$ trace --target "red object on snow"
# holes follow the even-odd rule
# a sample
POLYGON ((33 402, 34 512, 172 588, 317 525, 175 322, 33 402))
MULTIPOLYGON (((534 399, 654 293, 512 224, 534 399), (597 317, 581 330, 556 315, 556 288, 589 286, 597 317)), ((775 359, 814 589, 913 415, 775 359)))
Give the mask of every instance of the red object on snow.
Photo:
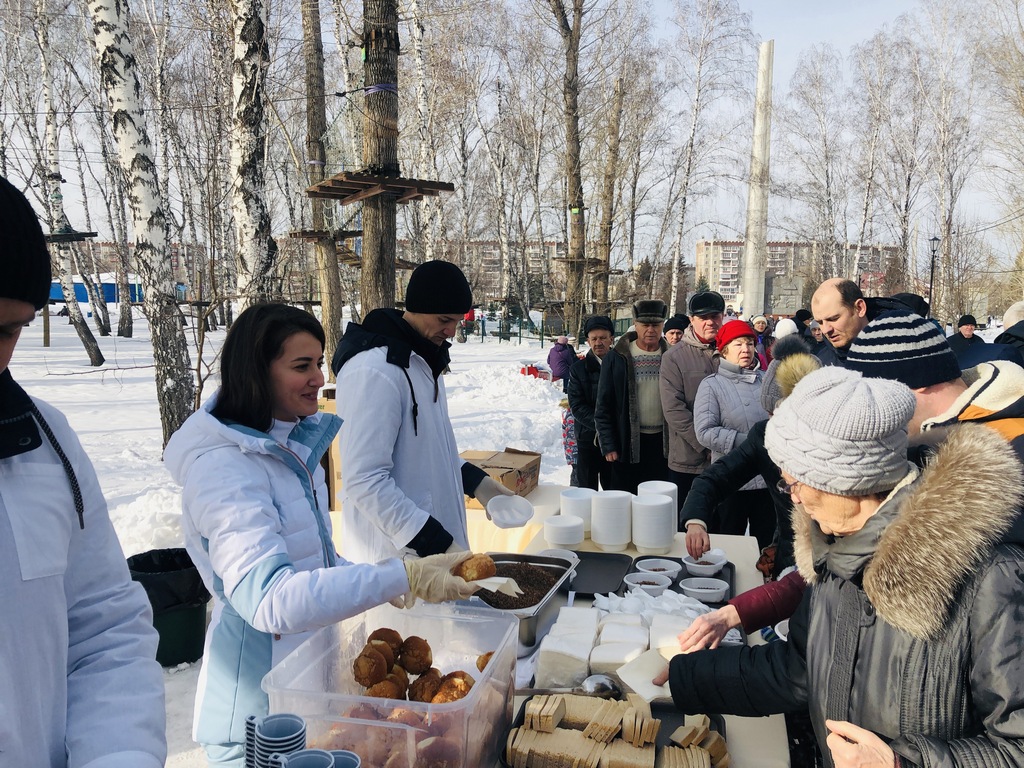
POLYGON ((551 373, 548 371, 539 369, 537 366, 530 365, 521 367, 520 372, 522 375, 531 376, 545 380, 551 380, 551 373))

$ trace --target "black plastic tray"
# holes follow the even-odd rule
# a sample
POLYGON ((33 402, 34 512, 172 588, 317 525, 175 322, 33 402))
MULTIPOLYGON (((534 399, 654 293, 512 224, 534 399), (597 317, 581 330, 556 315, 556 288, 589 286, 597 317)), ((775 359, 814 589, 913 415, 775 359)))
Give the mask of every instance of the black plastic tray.
POLYGON ((606 594, 615 592, 620 588, 623 578, 632 566, 633 561, 630 555, 619 553, 580 551, 576 552, 579 557, 574 576, 564 581, 559 587, 562 592, 574 591, 578 595, 591 597, 596 594, 606 594))
MULTIPOLYGON (((685 715, 677 709, 670 703, 653 702, 651 705, 652 715, 661 720, 662 724, 656 737, 655 746, 661 748, 671 744, 670 737, 684 722, 685 715)), ((710 729, 717 732, 726 740, 724 717, 717 714, 709 714, 710 729)), ((522 726, 525 720, 525 711, 526 703, 533 697, 528 697, 521 705, 509 730, 522 726)), ((512 768, 503 749, 499 759, 500 764, 506 768, 512 768)))
MULTIPOLYGON (((628 571, 624 576, 638 571, 636 563, 644 560, 655 559, 666 560, 680 564, 682 569, 673 580, 670 589, 675 592, 682 594, 682 590, 678 581, 690 577, 681 558, 647 555, 642 555, 633 560, 628 571)), ((735 565, 730 561, 726 561, 721 570, 711 578, 718 578, 729 583, 729 599, 736 597, 735 582, 735 565)), ((621 592, 625 591, 626 585, 622 582, 616 591, 621 592)), ((710 602, 706 605, 717 606, 726 604, 723 602, 710 602)))

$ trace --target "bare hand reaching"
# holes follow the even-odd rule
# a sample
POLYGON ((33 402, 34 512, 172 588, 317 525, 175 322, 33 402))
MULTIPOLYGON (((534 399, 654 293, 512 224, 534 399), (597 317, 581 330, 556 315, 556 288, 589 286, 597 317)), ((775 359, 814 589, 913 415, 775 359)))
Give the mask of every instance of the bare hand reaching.
POLYGON ((686 538, 685 540, 687 552, 695 561, 700 560, 704 553, 710 550, 710 539, 706 529, 702 526, 695 523, 686 526, 686 538))
POLYGON ((721 641, 730 630, 741 626, 741 621, 735 606, 728 604, 710 613, 698 616, 688 628, 678 636, 681 653, 688 653, 699 650, 717 648, 721 641))
POLYGON ((848 722, 826 720, 825 725, 830 731, 826 741, 836 768, 891 768, 895 761, 895 753, 881 738, 874 733, 848 722))

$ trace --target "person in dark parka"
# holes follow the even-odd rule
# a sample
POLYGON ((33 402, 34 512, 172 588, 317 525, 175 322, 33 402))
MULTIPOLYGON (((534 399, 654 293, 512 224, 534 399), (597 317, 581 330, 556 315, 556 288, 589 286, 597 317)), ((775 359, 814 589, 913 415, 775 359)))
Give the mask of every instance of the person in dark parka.
POLYGON ((614 325, 609 317, 597 315, 587 319, 584 324, 584 334, 590 348, 585 357, 570 368, 566 390, 570 408, 573 415, 577 450, 576 478, 578 486, 598 490, 599 481, 602 488, 610 488, 610 467, 598 446, 594 412, 602 362, 610 350, 614 339, 614 325))
POLYGON ((916 409, 913 394, 903 384, 829 366, 804 378, 770 420, 765 442, 787 483, 795 505, 796 561, 809 587, 790 623, 789 642, 675 656, 667 675, 674 702, 682 711, 762 715, 809 707, 819 745, 828 766, 1000 766, 1024 764, 1024 735, 1019 726, 1024 709, 1024 616, 1006 607, 1024 604, 1024 552, 1019 541, 1006 541, 1024 494, 1024 472, 1011 446, 995 431, 976 425, 961 425, 940 445, 932 462, 921 471, 907 462, 907 426, 916 409))

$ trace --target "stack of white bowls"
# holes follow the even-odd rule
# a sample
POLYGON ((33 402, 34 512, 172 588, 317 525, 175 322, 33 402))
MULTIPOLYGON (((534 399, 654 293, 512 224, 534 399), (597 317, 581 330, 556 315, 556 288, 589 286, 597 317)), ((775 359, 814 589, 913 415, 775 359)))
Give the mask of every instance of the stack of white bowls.
POLYGON ((580 517, 584 523, 584 534, 589 535, 591 528, 591 515, 592 497, 598 492, 589 488, 572 487, 560 492, 560 514, 580 517))
POLYGON ((641 482, 638 486, 637 495, 650 495, 657 494, 670 496, 672 500, 673 508, 678 511, 680 505, 678 497, 678 487, 675 483, 667 481, 660 481, 659 480, 641 482))
POLYGON ((625 491, 599 491, 591 498, 591 538, 595 544, 603 550, 615 552, 625 550, 631 539, 631 504, 633 495, 625 491))
POLYGON ((647 555, 663 555, 670 552, 677 527, 675 510, 672 499, 669 495, 651 494, 635 496, 632 501, 632 541, 639 553, 647 555))
POLYGON ((571 549, 579 546, 583 543, 584 537, 583 521, 575 515, 562 515, 548 517, 544 522, 544 536, 546 541, 554 547, 562 547, 571 549))

